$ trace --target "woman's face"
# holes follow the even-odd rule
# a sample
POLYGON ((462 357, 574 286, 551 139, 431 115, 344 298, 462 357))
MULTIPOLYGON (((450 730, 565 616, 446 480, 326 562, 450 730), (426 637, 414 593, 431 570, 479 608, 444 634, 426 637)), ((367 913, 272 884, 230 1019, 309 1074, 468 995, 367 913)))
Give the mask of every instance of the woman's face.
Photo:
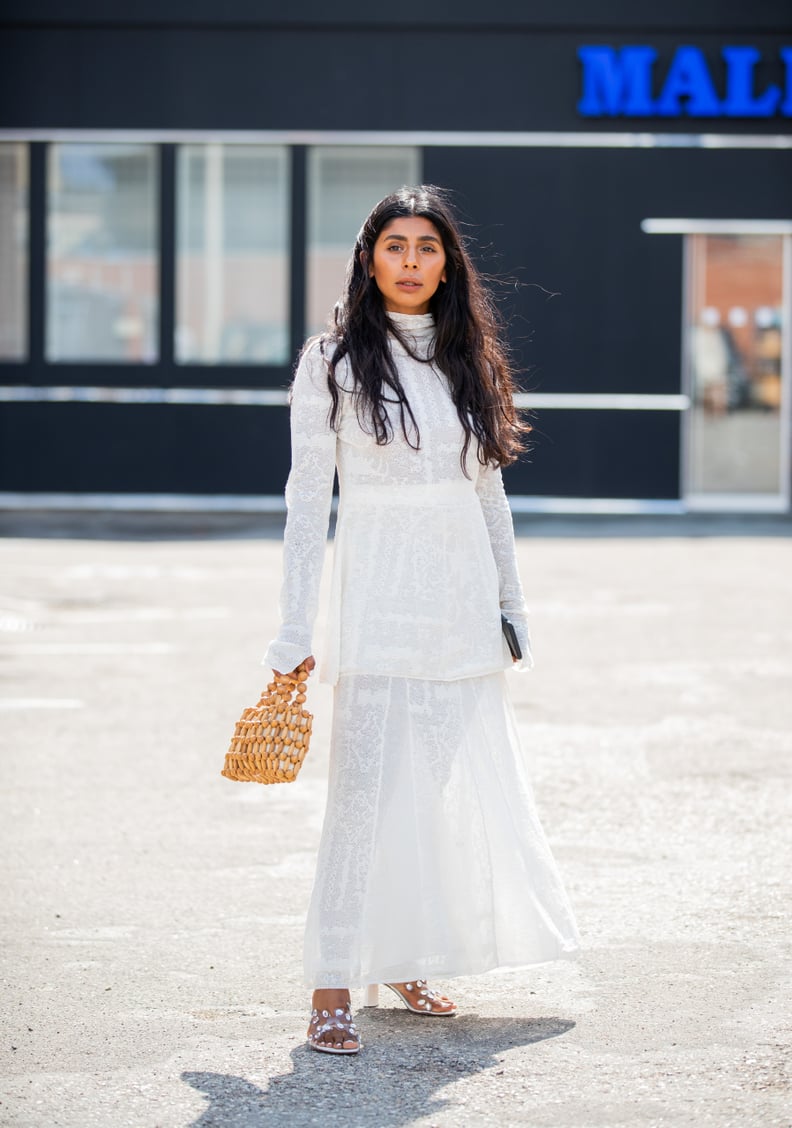
POLYGON ((374 246, 369 272, 381 293, 386 311, 405 314, 423 314, 429 312, 430 300, 442 282, 446 281, 446 257, 439 231, 431 221, 423 217, 412 216, 390 220, 383 228, 374 246))

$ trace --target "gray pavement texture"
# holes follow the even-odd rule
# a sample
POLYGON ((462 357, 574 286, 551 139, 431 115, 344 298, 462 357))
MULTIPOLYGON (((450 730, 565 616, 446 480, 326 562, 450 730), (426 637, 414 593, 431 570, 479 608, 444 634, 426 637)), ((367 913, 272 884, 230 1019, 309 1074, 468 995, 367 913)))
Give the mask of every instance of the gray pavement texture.
POLYGON ((281 543, 248 523, 245 530, 143 535, 11 537, 0 543, 0 722, 2 726, 2 1071, 0 1125, 84 1128, 269 1128, 276 1126, 527 1125, 558 1128, 792 1125, 789 918, 792 685, 792 542, 781 528, 721 527, 717 535, 699 536, 695 525, 611 529, 535 524, 518 546, 533 619, 538 669, 510 680, 540 811, 577 911, 585 945, 579 961, 437 983, 461 1005, 459 1017, 440 1022, 409 1015, 391 996, 380 1009, 357 1011, 366 1048, 358 1058, 328 1058, 304 1047, 308 996, 301 983, 300 948, 326 789, 330 690, 311 681, 316 740, 298 782, 269 788, 228 782, 218 774, 234 721, 267 680, 259 658, 276 625, 281 543))

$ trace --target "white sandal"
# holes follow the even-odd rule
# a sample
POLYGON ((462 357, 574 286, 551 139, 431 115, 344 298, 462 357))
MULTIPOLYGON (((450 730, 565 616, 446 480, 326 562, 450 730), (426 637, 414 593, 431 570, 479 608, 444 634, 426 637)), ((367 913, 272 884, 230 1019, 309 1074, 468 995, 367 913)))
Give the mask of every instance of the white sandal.
MULTIPOLYGON (((383 984, 399 997, 407 1009, 414 1013, 426 1016, 441 1017, 447 1017, 456 1014, 457 1008, 455 1004, 430 988, 425 980, 416 979, 414 983, 405 983, 404 990, 399 986, 389 983, 383 984), (412 992, 417 988, 419 992, 419 998, 415 1003, 406 992, 412 992)), ((378 996, 378 990, 377 985, 370 985, 366 990, 365 1006, 377 1006, 378 996)))
POLYGON ((318 1011, 315 1007, 311 1013, 311 1017, 309 1025, 308 1045, 316 1051, 333 1054, 357 1054, 362 1047, 349 1008, 337 1008, 332 1016, 328 1010, 318 1011), (343 1041, 354 1040, 358 1043, 354 1048, 347 1048, 341 1043, 331 1043, 319 1041, 320 1037, 330 1030, 338 1030, 349 1036, 343 1041))

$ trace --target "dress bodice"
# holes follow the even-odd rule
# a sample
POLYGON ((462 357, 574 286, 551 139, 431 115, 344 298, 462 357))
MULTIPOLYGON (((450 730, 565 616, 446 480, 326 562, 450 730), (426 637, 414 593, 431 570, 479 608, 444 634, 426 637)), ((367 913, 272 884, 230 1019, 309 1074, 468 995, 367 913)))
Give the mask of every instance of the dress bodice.
POLYGON ((433 362, 434 322, 432 315, 411 315, 389 314, 390 319, 404 335, 410 346, 409 352, 398 338, 392 335, 390 342, 404 392, 412 412, 413 420, 405 413, 406 435, 403 429, 398 405, 394 402, 387 406, 393 434, 388 444, 378 444, 365 415, 360 420, 353 396, 348 390, 354 386, 346 358, 339 363, 338 381, 343 389, 338 427, 337 463, 341 499, 347 490, 360 486, 397 487, 409 485, 469 481, 472 491, 477 469, 475 457, 468 456, 470 478, 465 478, 460 461, 464 433, 444 375, 433 362))
POLYGON ((511 516, 499 469, 480 465, 472 442, 464 470, 460 458, 465 435, 446 379, 433 360, 434 324, 431 315, 389 315, 408 345, 393 334, 389 343, 418 434, 407 419, 406 438, 395 399, 389 413, 392 430, 390 442, 378 444, 364 413, 359 419, 350 367, 345 357, 335 370, 340 399, 335 428, 330 427, 329 367, 320 342, 313 342, 303 353, 293 384, 291 417, 292 465, 286 489, 288 515, 284 541, 284 579, 281 595, 282 625, 264 660, 277 670, 291 670, 310 653, 335 472, 339 481, 339 507, 330 608, 322 676, 333 684, 345 671, 454 680, 512 666, 500 631, 500 611, 508 613, 522 642, 524 669, 532 664, 523 594, 518 574, 511 516))

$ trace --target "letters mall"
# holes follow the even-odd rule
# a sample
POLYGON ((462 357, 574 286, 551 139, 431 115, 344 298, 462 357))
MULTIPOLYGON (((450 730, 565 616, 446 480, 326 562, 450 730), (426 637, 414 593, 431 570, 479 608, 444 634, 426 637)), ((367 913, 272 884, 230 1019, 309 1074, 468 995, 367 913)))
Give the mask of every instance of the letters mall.
POLYGON ((694 46, 679 46, 675 52, 657 98, 652 96, 658 52, 649 45, 615 48, 608 46, 581 46, 577 52, 583 68, 582 96, 578 104, 578 111, 585 117, 689 117, 763 118, 792 116, 792 47, 782 48, 778 54, 784 73, 784 84, 770 83, 761 88, 756 80, 756 67, 763 61, 761 52, 752 46, 725 46, 721 51, 725 72, 725 84, 722 94, 702 51, 694 46))

